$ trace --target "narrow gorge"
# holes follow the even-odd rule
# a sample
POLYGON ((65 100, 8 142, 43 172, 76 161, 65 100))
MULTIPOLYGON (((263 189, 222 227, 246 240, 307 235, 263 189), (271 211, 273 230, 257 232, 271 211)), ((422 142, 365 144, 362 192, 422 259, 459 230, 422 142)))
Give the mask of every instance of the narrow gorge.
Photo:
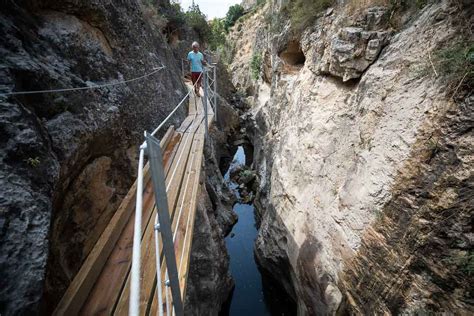
MULTIPOLYGON (((208 66, 216 67, 215 99, 205 77, 200 101, 207 110, 207 101, 215 111, 205 135, 198 182, 189 263, 185 276, 179 275, 185 315, 474 315, 473 279, 474 151, 474 4, 469 0, 260 0, 228 1, 113 0, 97 1, 7 0, 0 3, 0 204, 0 315, 63 315, 56 309, 98 244, 135 186, 144 131, 152 131, 168 118, 158 135, 159 140, 186 123, 190 109, 178 106, 193 92, 186 57, 194 41, 200 42, 208 66)), ((99 307, 95 313, 83 307, 67 314, 96 315, 132 314, 118 296, 108 309, 99 307)), ((128 266, 120 292, 131 285, 133 237, 118 246, 128 257, 114 264, 128 266)), ((140 307, 140 314, 150 315, 156 309, 153 294, 140 307)), ((156 272, 148 282, 158 291, 156 272)), ((116 276, 104 275, 111 285, 116 276)), ((180 243, 173 238, 174 252, 180 243)))

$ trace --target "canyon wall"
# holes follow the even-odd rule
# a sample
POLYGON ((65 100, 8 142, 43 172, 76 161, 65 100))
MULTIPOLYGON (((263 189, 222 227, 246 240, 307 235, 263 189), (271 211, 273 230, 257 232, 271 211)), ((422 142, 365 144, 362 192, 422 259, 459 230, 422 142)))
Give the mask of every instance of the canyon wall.
POLYGON ((338 5, 325 9, 302 31, 292 28, 285 9, 285 1, 267 1, 266 5, 237 22, 228 38, 233 48, 233 59, 229 67, 234 85, 251 96, 252 109, 247 115, 249 132, 255 147, 254 166, 259 173, 260 185, 256 201, 260 223, 255 252, 261 266, 275 277, 297 302, 299 315, 319 315, 341 313, 398 313, 439 312, 472 313, 472 264, 473 166, 472 95, 459 93, 456 99, 431 60, 437 51, 465 40, 463 36, 472 24, 472 4, 464 1, 433 1, 422 7, 396 10, 386 1, 339 1, 338 5))
MULTIPOLYGON (((184 95, 186 91, 180 77, 180 67, 164 37, 154 29, 148 18, 144 16, 143 4, 137 1, 2 1, 0 17, 0 64, 1 92, 40 90, 77 87, 93 87, 98 84, 111 83, 142 76, 163 65, 167 67, 139 81, 99 89, 70 92, 23 95, 0 97, 0 211, 0 314, 38 314, 39 303, 45 287, 45 312, 51 311, 74 276, 134 180, 136 173, 137 146, 143 141, 143 130, 151 130, 164 118, 184 95)), ((178 125, 185 113, 181 110, 170 123, 178 125)))

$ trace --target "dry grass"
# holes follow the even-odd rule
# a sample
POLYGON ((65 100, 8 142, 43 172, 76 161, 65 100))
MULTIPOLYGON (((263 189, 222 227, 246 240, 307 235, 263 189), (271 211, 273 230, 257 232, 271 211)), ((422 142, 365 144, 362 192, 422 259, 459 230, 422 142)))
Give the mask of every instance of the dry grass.
POLYGON ((152 25, 161 33, 168 23, 168 22, 167 18, 160 14, 157 10, 152 4, 144 3, 142 6, 143 15, 146 20, 152 25))
POLYGON ((391 11, 395 11, 407 9, 420 9, 426 5, 428 1, 426 0, 349 0, 349 1, 346 7, 348 8, 349 12, 353 13, 357 11, 363 10, 375 6, 384 6, 388 7, 391 11))
POLYGON ((393 1, 389 0, 350 0, 346 6, 348 12, 353 13, 363 10, 364 10, 370 7, 377 6, 383 6, 390 7, 393 1))

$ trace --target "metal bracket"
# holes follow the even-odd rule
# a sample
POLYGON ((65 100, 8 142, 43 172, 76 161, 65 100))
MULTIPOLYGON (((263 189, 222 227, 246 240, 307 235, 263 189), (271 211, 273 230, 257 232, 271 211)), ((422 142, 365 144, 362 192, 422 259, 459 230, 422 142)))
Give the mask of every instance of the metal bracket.
POLYGON ((162 155, 160 143, 157 139, 150 134, 146 132, 146 141, 151 175, 155 197, 162 239, 164 253, 166 262, 173 301, 174 310, 176 315, 180 316, 184 315, 183 304, 179 284, 179 277, 177 269, 176 258, 174 248, 173 235, 171 227, 171 221, 169 213, 167 197, 162 155))

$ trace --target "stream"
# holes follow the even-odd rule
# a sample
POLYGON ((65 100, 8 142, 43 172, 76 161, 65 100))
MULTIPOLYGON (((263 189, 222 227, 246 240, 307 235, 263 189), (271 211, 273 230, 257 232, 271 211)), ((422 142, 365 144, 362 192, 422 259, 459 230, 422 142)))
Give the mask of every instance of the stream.
MULTIPOLYGON (((231 233, 226 238, 226 245, 230 258, 230 271, 235 282, 235 287, 231 296, 221 312, 220 316, 229 315, 233 316, 244 315, 248 316, 255 315, 296 315, 296 307, 294 303, 275 282, 261 273, 254 256, 254 245, 258 231, 255 216, 254 204, 243 204, 238 201, 233 207, 234 212, 238 214, 238 221, 233 228, 231 233)), ((239 146, 229 167, 224 176, 225 181, 239 200, 240 196, 238 189, 238 184, 233 181, 230 176, 230 171, 238 165, 244 165, 246 162, 246 153, 243 146, 239 146)), ((251 159, 247 159, 247 164, 251 163, 251 159)))

